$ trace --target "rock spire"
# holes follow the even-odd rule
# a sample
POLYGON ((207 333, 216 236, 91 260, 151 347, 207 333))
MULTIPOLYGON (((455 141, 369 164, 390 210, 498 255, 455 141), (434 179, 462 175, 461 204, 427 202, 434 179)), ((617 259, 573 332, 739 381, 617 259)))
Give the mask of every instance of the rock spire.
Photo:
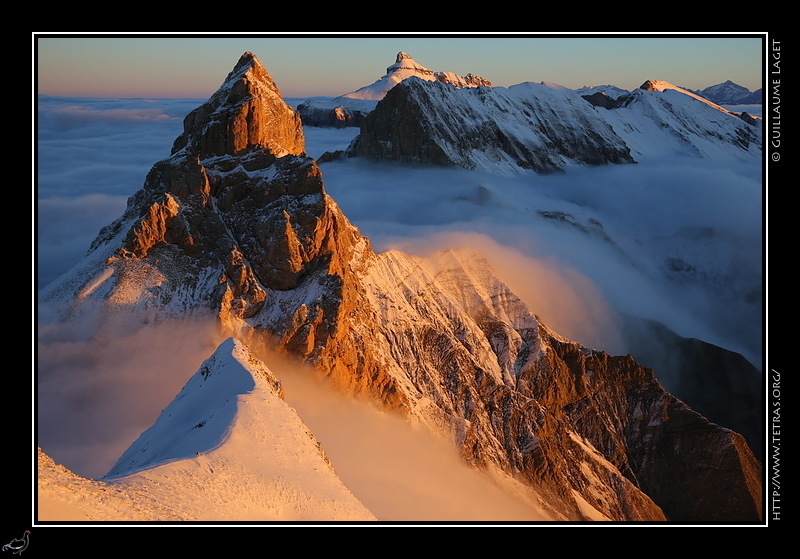
POLYGON ((268 149, 277 155, 289 154, 304 155, 305 145, 300 117, 294 110, 284 103, 280 92, 269 74, 259 60, 251 52, 245 52, 222 84, 207 102, 189 113, 184 122, 184 132, 175 141, 171 152, 175 153, 184 149, 202 159, 210 156, 235 154, 244 149, 258 147, 268 149))

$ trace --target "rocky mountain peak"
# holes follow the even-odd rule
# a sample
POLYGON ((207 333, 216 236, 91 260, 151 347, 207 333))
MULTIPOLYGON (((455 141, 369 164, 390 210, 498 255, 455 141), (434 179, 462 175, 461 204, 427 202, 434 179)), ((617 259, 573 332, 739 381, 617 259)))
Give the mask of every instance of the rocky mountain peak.
MULTIPOLYGON (((173 316, 194 308, 215 314, 223 321, 252 318, 277 292, 296 288, 312 277, 342 274, 357 243, 366 244, 324 190, 321 173, 314 160, 304 155, 304 140, 299 115, 284 102, 268 72, 252 53, 244 53, 218 90, 184 119, 184 131, 175 141, 171 156, 154 164, 140 190, 132 196, 124 215, 100 231, 89 252, 102 259, 106 282, 90 297, 79 297, 83 302, 121 300, 132 311, 154 308, 159 315, 173 316), (143 277, 158 278, 152 286, 143 277)), ((313 321, 325 306, 326 317, 335 317, 339 300, 337 285, 329 285, 331 297, 306 313, 313 321)))
MULTIPOLYGON (((667 393, 649 370, 627 356, 612 356, 557 337, 472 252, 447 252, 427 261, 399 253, 376 253, 325 192, 317 162, 304 156, 299 117, 286 105, 265 69, 251 53, 244 54, 215 95, 188 115, 171 156, 153 166, 142 189, 130 199, 125 215, 102 231, 81 268, 56 289, 68 293, 70 306, 97 301, 114 318, 124 309, 143 310, 148 321, 164 316, 216 315, 224 325, 240 330, 246 344, 270 343, 311 363, 349 393, 364 394, 450 441, 468 463, 525 485, 560 518, 626 520, 700 519, 751 520, 759 518, 760 466, 739 435, 709 422, 667 393)), ((392 90, 364 123, 362 146, 405 145, 409 150, 386 154, 402 161, 463 162, 498 146, 498 161, 534 169, 557 169, 560 159, 526 160, 532 150, 527 135, 515 136, 518 122, 477 121, 470 115, 509 113, 526 115, 525 126, 543 131, 541 145, 554 145, 580 163, 630 162, 629 149, 581 98, 532 83, 507 93, 484 88, 459 89, 415 78, 392 90), (549 130, 548 123, 561 120, 571 125, 549 130)), ((203 417, 186 422, 193 431, 203 417)))
POLYGON ((416 73, 424 75, 432 75, 435 73, 431 70, 422 66, 415 61, 410 54, 401 51, 397 54, 395 63, 387 67, 386 73, 389 74, 401 70, 412 70, 416 73))
POLYGON ((235 154, 244 149, 258 147, 267 149, 279 156, 287 154, 302 155, 306 151, 300 116, 283 101, 283 97, 269 74, 255 55, 247 51, 240 58, 219 89, 205 103, 188 114, 184 121, 184 132, 175 140, 172 150, 173 154, 184 150, 203 159, 211 156, 235 154))

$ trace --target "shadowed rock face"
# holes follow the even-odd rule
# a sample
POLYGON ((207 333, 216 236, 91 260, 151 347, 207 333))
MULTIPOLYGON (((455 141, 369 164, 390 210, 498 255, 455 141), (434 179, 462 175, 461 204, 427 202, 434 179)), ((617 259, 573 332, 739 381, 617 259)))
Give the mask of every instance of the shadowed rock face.
POLYGON ((395 86, 364 120, 358 140, 353 147, 354 154, 362 157, 395 161, 498 170, 552 172, 571 164, 586 164, 633 163, 629 149, 608 124, 592 113, 585 111, 584 101, 578 97, 572 98, 536 84, 521 84, 508 89, 494 89, 483 87, 457 89, 447 84, 410 78, 395 86))
POLYGON ((91 250, 108 255, 105 273, 92 272, 90 286, 79 288, 81 302, 96 297, 104 304, 128 305, 179 317, 200 309, 214 314, 254 345, 274 339, 281 348, 312 363, 350 393, 363 394, 452 441, 470 464, 522 480, 555 516, 573 520, 599 516, 616 520, 683 520, 730 519, 756 522, 760 517, 760 466, 739 436, 704 419, 664 390, 650 371, 628 356, 616 357, 580 346, 553 334, 491 271, 481 256, 469 251, 450 251, 427 260, 393 251, 377 255, 324 191, 321 173, 314 160, 303 156, 298 134, 287 133, 287 147, 271 132, 293 130, 297 119, 280 98, 256 93, 275 90, 263 67, 247 52, 212 100, 190 115, 172 156, 154 165, 142 189, 130 199, 125 215, 101 231, 91 250), (249 120, 263 124, 243 128, 236 124, 249 120))

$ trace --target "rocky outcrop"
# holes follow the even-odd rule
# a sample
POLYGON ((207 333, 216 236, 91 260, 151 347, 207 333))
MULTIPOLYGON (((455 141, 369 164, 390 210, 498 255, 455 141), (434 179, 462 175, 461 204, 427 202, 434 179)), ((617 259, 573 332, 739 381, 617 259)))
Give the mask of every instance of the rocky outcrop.
MULTIPOLYGON (((302 130, 296 113, 283 102, 266 70, 251 53, 245 53, 218 92, 209 101, 186 117, 184 133, 176 140, 172 156, 153 165, 141 190, 131 197, 124 215, 101 231, 89 250, 92 255, 104 255, 106 271, 99 281, 91 270, 86 273, 92 289, 82 288, 69 305, 88 304, 96 298, 116 301, 120 310, 146 310, 163 316, 192 312, 212 312, 227 322, 253 317, 275 293, 296 288, 311 275, 330 286, 330 296, 317 303, 309 314, 311 320, 323 311, 327 320, 335 320, 341 300, 341 282, 325 280, 325 275, 341 273, 350 263, 356 242, 365 243, 324 190, 321 174, 313 159, 305 157, 302 130), (127 289, 136 284, 141 290, 127 289)), ((316 340, 323 344, 326 336, 320 326, 316 340)))
POLYGON ((636 387, 629 397, 629 404, 636 402, 630 422, 626 427, 630 440, 635 442, 628 450, 631 463, 643 490, 659 504, 670 519, 694 523, 743 522, 756 522, 762 520, 762 466, 753 455, 743 437, 737 433, 711 423, 683 403, 652 384, 636 387), (710 492, 714 499, 705 498, 710 492), (687 499, 688 494, 696 497, 687 499))
MULTIPOLYGON (((465 460, 496 475, 522 480, 555 517, 567 519, 654 520, 700 518, 716 506, 719 518, 758 521, 757 463, 739 436, 702 418, 664 390, 650 371, 628 356, 609 356, 554 335, 491 271, 487 263, 473 251, 449 251, 426 260, 395 251, 377 254, 325 192, 320 171, 289 133, 286 148, 263 125, 255 126, 259 140, 237 125, 252 109, 253 92, 238 90, 246 83, 256 92, 270 89, 266 73, 248 52, 206 108, 191 113, 173 154, 153 167, 142 190, 131 198, 126 213, 99 235, 88 258, 85 275, 74 275, 70 300, 72 310, 91 301, 101 306, 146 308, 148 321, 158 314, 180 316, 200 310, 217 316, 226 330, 234 330, 251 345, 273 344, 315 366, 348 392, 364 395, 454 443, 465 460), (671 494, 665 477, 685 490, 671 494), (703 508, 698 506, 696 489, 702 485, 703 508)), ((455 89, 442 83, 408 80, 387 97, 383 111, 408 109, 414 117, 434 108, 425 102, 432 91, 448 97, 455 89)), ((401 149, 437 158, 447 151, 414 134, 413 119, 402 120, 401 149)), ((552 140, 572 150, 595 143, 570 132, 552 130, 552 140)), ((292 113, 285 106, 265 108, 269 115, 292 113)), ((289 130, 297 120, 291 116, 274 127, 289 130)), ((487 123, 484 130, 497 141, 499 131, 487 123)), ((483 95, 479 87, 470 94, 473 102, 483 95)), ((64 285, 50 294, 70 292, 64 285)), ((453 121, 467 115, 455 110, 453 121)), ((468 105, 450 105, 467 112, 468 105)))
POLYGON ((583 98, 593 105, 599 107, 607 109, 612 109, 618 107, 616 100, 609 96, 603 92, 596 92, 591 94, 582 95, 582 99, 583 98))
POLYGON ((740 354, 694 338, 687 338, 678 335, 660 323, 632 317, 625 317, 624 332, 635 358, 641 363, 657 370, 659 380, 668 391, 689 405, 694 410, 717 423, 733 429, 745 437, 757 458, 763 459, 764 434, 761 428, 763 378, 761 372, 740 354))

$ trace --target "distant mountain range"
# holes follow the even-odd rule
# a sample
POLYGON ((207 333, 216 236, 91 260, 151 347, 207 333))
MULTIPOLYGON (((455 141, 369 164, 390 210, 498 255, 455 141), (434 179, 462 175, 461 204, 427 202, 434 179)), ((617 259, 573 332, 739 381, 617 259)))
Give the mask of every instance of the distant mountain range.
POLYGON ((756 105, 763 104, 763 89, 752 91, 729 80, 722 83, 708 87, 704 89, 693 91, 697 94, 719 105, 756 105))
MULTIPOLYGON (((387 93, 398 84, 409 78, 415 77, 427 81, 436 81, 449 84, 458 88, 473 87, 492 87, 492 83, 486 78, 470 74, 459 76, 451 72, 435 71, 417 63, 409 53, 399 52, 394 63, 387 67, 385 74, 373 83, 346 94, 330 99, 309 99, 298 105, 297 109, 305 125, 331 127, 360 126, 364 118, 387 93)), ((695 94, 718 105, 749 105, 762 103, 762 89, 753 92, 730 81, 699 90, 671 87, 688 93, 695 94)), ((627 90, 611 85, 603 86, 586 86, 573 90, 580 95, 588 95, 599 92, 613 98, 632 93, 627 90)), ((557 84, 542 81, 541 85, 556 90, 573 91, 557 84)))

